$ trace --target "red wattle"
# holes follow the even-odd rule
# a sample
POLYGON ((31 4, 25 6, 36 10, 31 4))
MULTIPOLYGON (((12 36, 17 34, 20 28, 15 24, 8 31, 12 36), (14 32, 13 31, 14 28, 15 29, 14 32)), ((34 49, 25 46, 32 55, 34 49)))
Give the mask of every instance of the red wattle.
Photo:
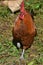
POLYGON ((19 15, 20 19, 24 19, 24 14, 22 13, 20 13, 20 17, 19 15))

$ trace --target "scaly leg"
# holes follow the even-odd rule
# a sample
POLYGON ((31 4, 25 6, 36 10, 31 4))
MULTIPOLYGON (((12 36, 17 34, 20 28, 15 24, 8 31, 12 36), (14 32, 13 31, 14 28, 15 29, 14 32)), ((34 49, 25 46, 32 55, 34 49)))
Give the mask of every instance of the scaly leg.
POLYGON ((23 51, 20 57, 20 59, 24 59, 24 53, 25 49, 23 49, 23 51))

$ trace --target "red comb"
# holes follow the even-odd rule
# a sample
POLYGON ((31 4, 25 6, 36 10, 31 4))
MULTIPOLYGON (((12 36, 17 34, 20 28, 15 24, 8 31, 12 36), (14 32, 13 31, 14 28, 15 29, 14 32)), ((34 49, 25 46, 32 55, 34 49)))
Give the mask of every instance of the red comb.
POLYGON ((23 0, 20 6, 23 7, 24 7, 24 2, 23 0))
POLYGON ((25 8, 24 7, 24 2, 23 0, 20 6, 20 12, 24 13, 25 8))
POLYGON ((20 6, 20 18, 23 19, 26 11, 25 12, 24 2, 23 0, 20 6))

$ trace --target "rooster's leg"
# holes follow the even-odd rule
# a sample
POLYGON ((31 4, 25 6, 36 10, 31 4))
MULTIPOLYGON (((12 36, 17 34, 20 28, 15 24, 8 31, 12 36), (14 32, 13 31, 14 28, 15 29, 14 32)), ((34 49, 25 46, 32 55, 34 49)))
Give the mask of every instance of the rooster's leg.
POLYGON ((21 53, 20 59, 24 59, 24 56, 23 58, 25 49, 23 49, 22 54, 21 53))

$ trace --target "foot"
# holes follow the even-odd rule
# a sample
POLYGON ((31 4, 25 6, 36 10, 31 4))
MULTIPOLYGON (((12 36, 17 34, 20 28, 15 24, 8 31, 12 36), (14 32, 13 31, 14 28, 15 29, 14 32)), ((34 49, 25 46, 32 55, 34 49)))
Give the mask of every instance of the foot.
POLYGON ((24 60, 24 57, 22 56, 21 55, 20 60, 24 60))

